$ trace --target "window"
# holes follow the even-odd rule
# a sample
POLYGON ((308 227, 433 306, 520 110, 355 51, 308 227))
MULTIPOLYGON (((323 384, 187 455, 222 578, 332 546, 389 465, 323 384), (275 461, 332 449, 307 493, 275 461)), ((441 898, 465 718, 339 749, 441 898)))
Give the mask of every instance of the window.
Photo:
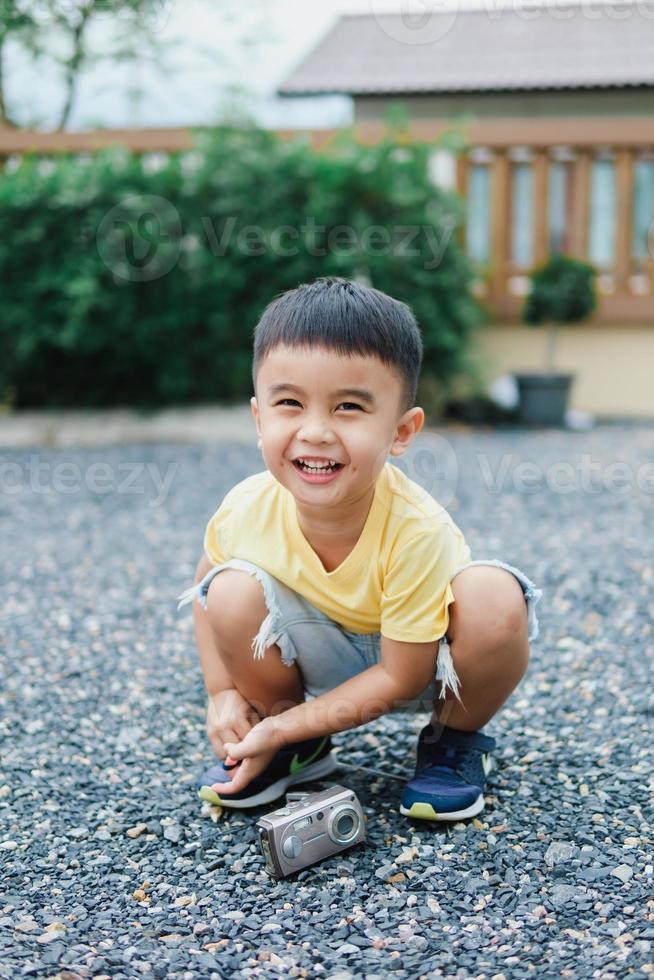
POLYGON ((615 252, 616 207, 616 186, 614 162, 610 159, 599 158, 592 161, 590 189, 589 260, 600 267, 609 267, 613 265, 615 252))
POLYGON ((488 264, 490 257, 490 169, 487 165, 471 163, 469 167, 468 181, 466 233, 467 252, 472 260, 481 264, 488 264))
POLYGON ((638 159, 634 163, 633 226, 632 254, 635 259, 642 260, 654 260, 654 160, 646 159, 638 159))
POLYGON ((525 162, 513 164, 511 178, 511 259, 517 266, 525 268, 531 266, 533 259, 533 175, 532 164, 525 162))
POLYGON ((436 150, 429 156, 428 168, 430 179, 436 186, 446 190, 456 190, 456 158, 454 154, 447 150, 436 150))
POLYGON ((549 249, 550 253, 569 254, 571 250, 570 233, 571 205, 572 171, 570 164, 562 161, 552 161, 549 166, 548 185, 548 215, 549 249))

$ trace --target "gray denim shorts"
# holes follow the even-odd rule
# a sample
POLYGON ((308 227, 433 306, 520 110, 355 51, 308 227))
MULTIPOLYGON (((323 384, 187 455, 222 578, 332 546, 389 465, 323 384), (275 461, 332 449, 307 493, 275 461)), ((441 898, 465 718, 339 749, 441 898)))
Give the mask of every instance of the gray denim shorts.
MULTIPOLYGON (((319 696, 380 661, 380 633, 362 634, 349 631, 331 619, 307 600, 257 565, 243 559, 231 559, 210 569, 203 580, 178 596, 178 610, 196 598, 206 610, 209 585, 216 575, 228 568, 240 569, 253 575, 262 584, 265 602, 268 612, 252 642, 254 659, 263 657, 267 647, 275 643, 279 646, 282 660, 288 667, 296 663, 301 673, 307 698, 319 696)), ((400 703, 395 710, 429 710, 437 696, 445 698, 448 687, 458 699, 460 683, 454 668, 447 634, 440 639, 435 676, 427 689, 415 700, 400 703)), ((523 590, 528 610, 528 639, 535 640, 540 629, 535 609, 543 594, 522 571, 497 559, 472 561, 461 567, 454 575, 473 565, 490 565, 506 569, 516 577, 523 590)))

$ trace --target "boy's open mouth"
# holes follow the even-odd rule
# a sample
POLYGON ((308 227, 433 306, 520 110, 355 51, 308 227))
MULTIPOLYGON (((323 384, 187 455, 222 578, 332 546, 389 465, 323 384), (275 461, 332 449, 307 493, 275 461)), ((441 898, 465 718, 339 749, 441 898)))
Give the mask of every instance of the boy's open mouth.
POLYGON ((308 458, 300 457, 292 461, 293 465, 298 469, 307 474, 324 474, 333 473, 343 468, 344 464, 339 463, 335 461, 326 459, 314 460, 308 458))

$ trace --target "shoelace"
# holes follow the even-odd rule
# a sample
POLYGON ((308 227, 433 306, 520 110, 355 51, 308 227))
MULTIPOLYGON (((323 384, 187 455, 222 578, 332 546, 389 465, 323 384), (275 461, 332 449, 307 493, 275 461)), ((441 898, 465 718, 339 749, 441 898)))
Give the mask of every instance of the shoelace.
POLYGON ((428 764, 420 770, 420 775, 428 774, 428 775, 440 773, 451 774, 458 771, 455 766, 448 766, 437 764, 428 764))
POLYGON ((421 767, 420 772, 439 772, 457 770, 462 759, 462 751, 458 746, 440 744, 433 758, 429 760, 421 767))

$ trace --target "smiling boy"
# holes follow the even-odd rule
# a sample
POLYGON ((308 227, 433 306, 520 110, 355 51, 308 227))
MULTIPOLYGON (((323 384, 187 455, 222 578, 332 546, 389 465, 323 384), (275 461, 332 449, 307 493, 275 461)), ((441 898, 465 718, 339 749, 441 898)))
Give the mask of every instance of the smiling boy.
POLYGON ((200 797, 230 807, 255 807, 279 797, 290 784, 326 776, 335 768, 329 735, 361 725, 389 711, 409 706, 433 712, 418 739, 415 777, 404 786, 399 810, 414 818, 455 821, 479 813, 495 740, 479 731, 506 700, 527 669, 530 640, 538 635, 535 607, 542 594, 520 570, 496 559, 473 562, 463 534, 443 507, 388 460, 405 453, 424 425, 424 410, 414 405, 422 357, 421 334, 410 308, 377 290, 342 279, 327 278, 293 289, 270 304, 255 329, 252 410, 266 469, 233 487, 208 523, 194 586, 180 597, 180 606, 193 600, 196 641, 208 695, 207 730, 219 762, 199 778, 200 797))

